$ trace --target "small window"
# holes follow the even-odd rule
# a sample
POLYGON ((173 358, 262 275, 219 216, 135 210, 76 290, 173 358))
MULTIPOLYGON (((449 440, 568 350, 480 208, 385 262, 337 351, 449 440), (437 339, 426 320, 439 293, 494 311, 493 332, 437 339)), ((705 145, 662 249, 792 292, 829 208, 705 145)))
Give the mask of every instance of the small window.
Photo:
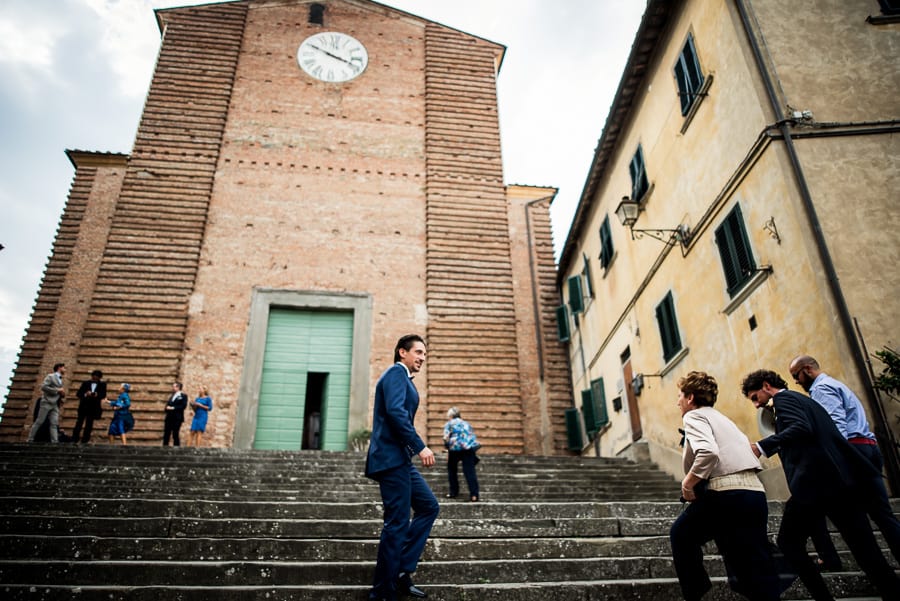
POLYGON ((631 199, 637 202, 641 202, 641 200, 649 188, 649 181, 646 174, 646 169, 641 145, 638 145, 637 150, 630 163, 630 173, 632 181, 632 192, 631 199))
POLYGON ((556 315, 558 334, 558 339, 563 342, 570 340, 569 317, 568 308, 566 305, 562 305, 556 308, 556 315))
POLYGON ((607 269, 611 263, 614 251, 609 220, 609 216, 607 215, 602 224, 600 230, 600 242, 601 248, 600 257, 600 264, 603 269, 607 269))
POLYGON ((677 322, 673 298, 670 291, 656 309, 656 314, 662 343, 664 360, 668 363, 681 350, 682 345, 677 322))
POLYGON ((309 8, 309 13, 308 22, 311 24, 324 25, 324 17, 325 5, 317 3, 312 3, 309 8))
POLYGON ((583 440, 581 428, 581 424, 579 418, 579 412, 577 408, 572 407, 565 410, 565 415, 567 438, 567 448, 571 451, 581 451, 583 444, 583 440))
POLYGON ((576 314, 584 312, 584 297, 582 283, 580 274, 569 278, 568 279, 569 305, 572 312, 576 314))
POLYGON ((586 290, 586 296, 590 298, 594 298, 594 289, 590 264, 589 260, 586 254, 583 253, 583 261, 582 278, 583 276, 586 290))
POLYGON ((591 439, 598 431, 598 427, 596 417, 596 410, 591 389, 587 389, 581 391, 582 403, 581 409, 585 427, 585 430, 591 439))
POLYGON ((674 73, 678 88, 682 116, 686 116, 700 96, 700 92, 704 82, 704 77, 702 73, 696 51, 692 34, 689 34, 687 40, 675 66, 674 73))
POLYGON ((591 389, 595 410, 595 420, 598 428, 605 426, 609 423, 608 411, 605 396, 604 384, 602 377, 591 381, 591 389))
POLYGON ((752 277, 756 270, 756 266, 750 248, 749 242, 739 204, 729 214, 715 232, 716 243, 718 247, 726 281, 727 291, 730 297, 734 297, 752 277))

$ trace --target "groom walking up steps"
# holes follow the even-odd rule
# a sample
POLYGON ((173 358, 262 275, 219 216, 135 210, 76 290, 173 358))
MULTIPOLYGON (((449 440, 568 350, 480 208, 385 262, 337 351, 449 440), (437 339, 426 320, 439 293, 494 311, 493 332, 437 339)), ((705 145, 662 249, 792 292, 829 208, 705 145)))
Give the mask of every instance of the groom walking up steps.
POLYGON ((368 597, 370 601, 396 601, 397 592, 420 599, 428 595, 412 583, 412 577, 439 511, 439 504, 432 491, 412 462, 412 457, 417 454, 425 468, 435 465, 434 455, 415 431, 414 420, 419 403, 419 396, 412 379, 426 361, 425 341, 418 335, 412 334, 400 338, 395 347, 394 364, 383 373, 376 386, 373 414, 373 424, 365 471, 366 476, 379 482, 384 509, 383 527, 378 548, 373 585, 368 597))

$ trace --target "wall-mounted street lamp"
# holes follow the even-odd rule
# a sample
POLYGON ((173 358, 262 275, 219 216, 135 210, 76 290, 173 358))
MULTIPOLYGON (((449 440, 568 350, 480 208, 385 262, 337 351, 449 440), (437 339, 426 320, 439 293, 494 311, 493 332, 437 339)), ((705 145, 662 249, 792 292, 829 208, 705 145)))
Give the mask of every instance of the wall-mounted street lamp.
POLYGON ((680 223, 675 229, 637 229, 633 227, 637 220, 641 210, 640 203, 625 196, 616 208, 615 212, 622 225, 630 229, 632 239, 639 239, 646 235, 670 245, 680 243, 683 255, 692 237, 689 226, 680 223))

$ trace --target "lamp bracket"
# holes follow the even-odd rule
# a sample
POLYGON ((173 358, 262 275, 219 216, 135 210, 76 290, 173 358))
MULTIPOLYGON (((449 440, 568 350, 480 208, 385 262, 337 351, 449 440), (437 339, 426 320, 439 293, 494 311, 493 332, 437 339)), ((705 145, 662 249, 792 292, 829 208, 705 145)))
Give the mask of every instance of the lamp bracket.
POLYGON ((682 224, 674 229, 653 229, 630 228, 632 239, 640 239, 645 235, 670 245, 673 245, 679 242, 684 249, 691 242, 691 234, 689 226, 682 224))

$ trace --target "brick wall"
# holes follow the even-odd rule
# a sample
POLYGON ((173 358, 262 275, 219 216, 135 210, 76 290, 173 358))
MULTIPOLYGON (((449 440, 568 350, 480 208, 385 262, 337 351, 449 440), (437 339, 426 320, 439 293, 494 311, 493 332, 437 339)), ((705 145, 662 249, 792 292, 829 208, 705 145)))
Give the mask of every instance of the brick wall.
MULTIPOLYGON (((112 387, 125 380, 133 385, 136 443, 159 444, 164 406, 172 380, 183 380, 191 397, 202 383, 216 400, 204 444, 232 445, 253 289, 372 296, 373 303, 370 347, 369 398, 399 336, 418 331, 429 340, 429 361, 416 382, 423 399, 416 426, 438 448, 448 406, 461 406, 490 452, 553 453, 565 447, 559 399, 570 401, 567 378, 547 336, 546 322, 555 307, 548 202, 525 205, 532 191, 510 202, 503 182, 495 83, 497 59, 503 47, 377 4, 353 0, 328 2, 323 26, 308 23, 306 4, 278 2, 229 3, 158 11, 166 32, 132 154, 120 175, 121 190, 110 209, 108 234, 96 262, 96 285, 72 294, 84 297, 80 321, 66 320, 77 343, 69 351, 84 379, 92 368, 103 369, 112 387), (363 75, 343 84, 320 83, 299 70, 295 52, 303 38, 323 30, 349 33, 367 45, 370 63, 363 75), (531 229, 522 234, 527 210, 531 229)), ((25 404, 54 359, 46 343, 50 325, 63 328, 55 306, 65 285, 57 277, 68 268, 71 254, 61 234, 38 299, 42 318, 33 322, 16 377, 19 402, 8 404, 23 432, 25 404)), ((94 174, 79 168, 69 205, 76 206, 94 174)), ((80 216, 68 218, 77 231, 80 216)))

